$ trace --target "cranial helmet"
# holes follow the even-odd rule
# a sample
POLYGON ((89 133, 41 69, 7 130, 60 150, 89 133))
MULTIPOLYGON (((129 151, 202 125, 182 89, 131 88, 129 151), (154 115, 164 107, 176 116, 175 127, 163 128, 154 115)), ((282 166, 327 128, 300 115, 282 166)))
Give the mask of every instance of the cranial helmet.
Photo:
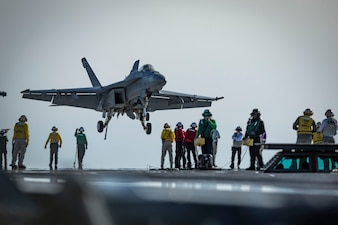
POLYGON ((212 116, 211 112, 207 109, 206 108, 202 114, 203 117, 211 117, 212 116))
POLYGON ((239 126, 237 126, 235 130, 238 131, 242 131, 242 128, 239 126))
POLYGON ((331 109, 329 109, 325 112, 325 116, 330 117, 334 117, 334 115, 331 109))
POLYGON ((167 123, 165 123, 164 126, 164 128, 170 128, 170 125, 167 123))
POLYGON ((51 130, 53 131, 57 131, 58 129, 58 127, 57 129, 54 125, 51 130))
POLYGON ((178 127, 183 127, 183 124, 180 122, 179 122, 175 125, 178 127))
POLYGON ((27 117, 25 115, 21 115, 19 119, 17 119, 21 122, 27 122, 27 117))
POLYGON ((255 116, 260 116, 261 115, 260 111, 256 108, 254 109, 253 109, 250 115, 252 116, 257 115, 255 116))
POLYGON ((79 130, 80 132, 84 132, 85 131, 83 127, 80 127, 79 130))
POLYGON ((191 125, 192 128, 196 128, 197 126, 197 125, 194 121, 191 125))
POLYGON ((303 114, 306 115, 310 116, 314 114, 313 113, 311 109, 309 108, 308 108, 304 110, 303 114))

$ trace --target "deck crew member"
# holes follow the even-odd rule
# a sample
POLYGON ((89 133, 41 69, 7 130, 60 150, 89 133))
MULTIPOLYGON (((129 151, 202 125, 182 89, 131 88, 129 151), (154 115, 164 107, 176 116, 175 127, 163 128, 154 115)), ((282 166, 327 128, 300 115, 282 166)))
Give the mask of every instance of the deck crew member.
POLYGON ((168 123, 165 123, 161 135, 162 145, 161 164, 161 169, 165 168, 164 167, 164 160, 167 152, 169 153, 170 169, 174 168, 173 167, 173 155, 172 144, 175 138, 175 134, 168 123))
POLYGON ((87 139, 85 134, 84 133, 84 128, 82 127, 78 128, 80 129, 76 129, 75 134, 75 135, 77 142, 77 147, 78 165, 78 169, 82 169, 82 166, 83 158, 85 154, 85 150, 87 149, 88 145, 87 139))
POLYGON ((312 140, 312 133, 316 131, 316 124, 313 118, 310 117, 314 114, 313 113, 312 110, 308 108, 306 109, 305 109, 302 116, 297 117, 296 121, 293 124, 293 129, 297 131, 297 139, 296 143, 299 144, 311 144, 312 140))
POLYGON ((321 130, 320 132, 320 127, 322 123, 321 122, 317 122, 316 127, 316 132, 313 132, 313 134, 312 138, 313 144, 321 144, 323 140, 323 136, 321 130))
POLYGON ((53 131, 49 134, 49 135, 45 144, 45 150, 47 147, 48 142, 50 142, 50 159, 49 168, 52 169, 53 160, 54 158, 54 163, 55 167, 53 168, 57 169, 58 159, 58 148, 62 146, 62 140, 61 136, 58 131, 58 127, 57 129, 54 125, 51 130, 53 131))
POLYGON ((325 115, 327 118, 323 120, 321 125, 319 129, 322 133, 323 135, 323 143, 330 144, 334 144, 335 142, 334 136, 337 134, 337 120, 333 118, 334 116, 334 115, 331 109, 328 109, 325 113, 325 115))
POLYGON ((259 152, 261 144, 260 136, 265 132, 265 128, 263 120, 261 120, 261 114, 259 110, 257 109, 253 109, 250 115, 251 115, 247 123, 246 131, 244 137, 244 139, 249 138, 253 139, 254 143, 253 146, 249 146, 250 158, 250 166, 245 170, 255 170, 255 163, 257 157, 259 167, 258 165, 257 170, 260 170, 263 166, 263 161, 262 156, 259 152))
POLYGON ((26 149, 29 143, 29 128, 27 122, 27 118, 25 115, 21 115, 19 119, 18 118, 19 122, 16 123, 14 127, 14 132, 12 140, 13 147, 12 158, 12 164, 11 162, 12 169, 17 169, 18 166, 19 168, 20 169, 25 169, 26 167, 23 163, 26 151, 26 149), (16 162, 19 157, 18 163, 17 167, 16 162))
POLYGON ((196 131, 197 125, 194 121, 190 126, 191 127, 187 129, 185 133, 185 143, 187 151, 187 165, 188 169, 190 169, 192 168, 191 159, 191 154, 192 152, 194 162, 195 164, 195 168, 198 168, 198 165, 196 151, 196 147, 194 144, 194 140, 196 135, 197 129, 196 131))
POLYGON ((0 170, 4 169, 7 170, 7 146, 8 138, 6 134, 8 130, 9 129, 2 129, 0 132, 0 170))

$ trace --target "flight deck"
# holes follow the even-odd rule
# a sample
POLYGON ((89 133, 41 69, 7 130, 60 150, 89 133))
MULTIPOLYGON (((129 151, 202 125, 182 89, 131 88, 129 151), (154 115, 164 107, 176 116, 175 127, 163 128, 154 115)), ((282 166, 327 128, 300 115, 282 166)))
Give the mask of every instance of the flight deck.
POLYGON ((0 224, 139 224, 276 224, 303 224, 338 219, 338 174, 334 173, 321 174, 317 173, 285 174, 279 173, 265 173, 261 171, 229 170, 151 170, 129 169, 109 170, 87 169, 82 170, 70 169, 63 169, 55 171, 30 169, 21 171, 5 171, 0 174, 2 191, 0 195, 0 224))

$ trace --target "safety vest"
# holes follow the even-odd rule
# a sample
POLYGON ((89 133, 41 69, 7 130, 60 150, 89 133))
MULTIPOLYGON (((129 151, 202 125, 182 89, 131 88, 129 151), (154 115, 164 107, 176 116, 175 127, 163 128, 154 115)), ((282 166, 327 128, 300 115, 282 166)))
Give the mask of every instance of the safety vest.
POLYGON ((60 144, 62 144, 62 140, 60 134, 57 132, 51 132, 49 135, 48 140, 47 138, 46 145, 47 145, 50 140, 50 143, 56 143, 60 142, 60 144))
POLYGON ((312 134, 313 130, 312 125, 313 127, 314 122, 315 121, 311 118, 307 116, 300 116, 298 119, 298 127, 297 132, 300 134, 312 134))
POLYGON ((83 133, 79 133, 76 135, 77 143, 78 144, 87 144, 87 142, 86 135, 83 133))
POLYGON ((25 139, 28 143, 29 139, 29 133, 28 124, 23 122, 19 122, 15 124, 14 131, 13 140, 18 139, 25 139))
POLYGON ((161 134, 161 138, 162 140, 166 140, 172 142, 173 142, 175 138, 175 134, 170 128, 167 128, 163 129, 163 130, 161 134))

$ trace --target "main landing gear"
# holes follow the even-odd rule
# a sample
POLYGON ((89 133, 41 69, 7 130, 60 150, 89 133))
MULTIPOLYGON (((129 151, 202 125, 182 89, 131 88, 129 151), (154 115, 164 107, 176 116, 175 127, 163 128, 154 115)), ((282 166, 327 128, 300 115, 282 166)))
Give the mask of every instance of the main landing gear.
POLYGON ((97 125, 97 129, 99 133, 102 133, 104 128, 104 124, 103 121, 98 121, 97 125))
POLYGON ((149 121, 150 115, 149 117, 149 113, 146 113, 144 117, 142 113, 140 113, 140 120, 143 127, 147 135, 148 133, 148 135, 151 134, 152 128, 152 124, 150 123, 146 123, 145 125, 145 120, 148 121, 149 121))
MULTIPOLYGON (((106 141, 107 132, 108 128, 108 124, 111 119, 113 115, 113 113, 109 112, 106 119, 105 118, 105 122, 101 121, 98 121, 97 125, 97 129, 99 133, 102 133, 104 129, 105 128, 106 128, 105 131, 105 138, 104 138, 106 141)), ((103 116, 104 115, 103 117, 105 117, 105 112, 104 112, 103 116)))
MULTIPOLYGON (((148 135, 151 134, 152 130, 152 125, 150 122, 146 123, 145 122, 145 121, 149 121, 150 116, 148 112, 143 115, 143 113, 139 113, 139 118, 141 122, 143 128, 148 135)), ((113 115, 114 114, 108 113, 108 115, 105 121, 106 122, 100 121, 98 121, 97 126, 97 131, 101 134, 106 127, 105 134, 105 140, 107 134, 108 124, 111 119, 113 115)))

